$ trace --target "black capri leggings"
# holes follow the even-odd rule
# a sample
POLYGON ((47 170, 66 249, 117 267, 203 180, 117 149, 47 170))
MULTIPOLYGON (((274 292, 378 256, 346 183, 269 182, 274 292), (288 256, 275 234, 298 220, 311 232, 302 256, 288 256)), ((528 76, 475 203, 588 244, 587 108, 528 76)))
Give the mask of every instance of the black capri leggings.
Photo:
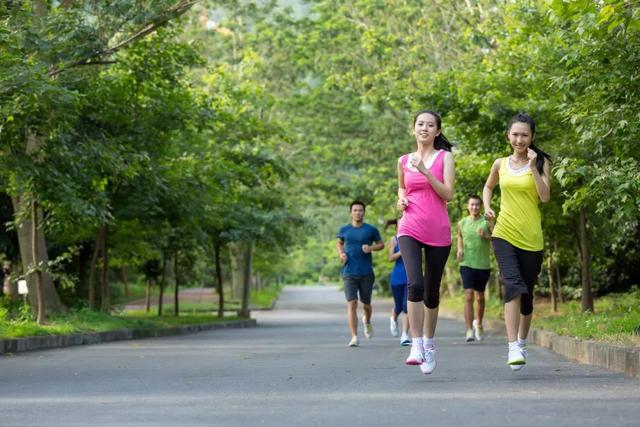
POLYGON ((451 246, 438 247, 425 244, 409 236, 399 236, 398 241, 406 271, 408 282, 408 300, 412 302, 419 302, 423 301, 428 308, 433 309, 439 307, 439 297, 440 283, 449 254, 451 246), (422 254, 424 249, 425 256, 424 269, 423 269, 422 254))
POLYGON ((533 291, 534 285, 541 270, 543 255, 543 251, 527 251, 514 246, 506 240, 498 238, 493 238, 492 243, 499 269, 503 288, 504 302, 506 303, 519 296, 521 297, 521 307, 520 311, 522 315, 530 315, 533 310, 533 291))

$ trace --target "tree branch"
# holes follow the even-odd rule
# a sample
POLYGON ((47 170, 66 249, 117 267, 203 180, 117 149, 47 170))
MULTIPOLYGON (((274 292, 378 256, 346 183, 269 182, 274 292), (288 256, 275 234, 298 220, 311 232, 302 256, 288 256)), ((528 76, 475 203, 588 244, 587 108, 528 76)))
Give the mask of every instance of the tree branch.
POLYGON ((103 50, 97 51, 82 59, 57 69, 53 69, 48 72, 48 77, 53 77, 65 71, 78 66, 103 64, 110 63, 109 61, 92 61, 92 59, 101 57, 105 55, 110 55, 127 46, 147 36, 166 24, 173 19, 187 12, 187 11, 200 0, 180 0, 178 3, 161 14, 161 18, 154 22, 149 23, 134 34, 112 47, 103 50))

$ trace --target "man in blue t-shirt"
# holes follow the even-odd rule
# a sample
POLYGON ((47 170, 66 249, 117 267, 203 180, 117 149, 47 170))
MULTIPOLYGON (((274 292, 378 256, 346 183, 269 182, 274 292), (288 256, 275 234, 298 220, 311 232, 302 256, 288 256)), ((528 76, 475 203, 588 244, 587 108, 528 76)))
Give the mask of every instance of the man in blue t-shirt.
POLYGON ((384 249, 384 243, 377 228, 369 224, 363 222, 365 213, 365 204, 357 200, 352 202, 350 206, 351 224, 341 227, 337 235, 337 246, 338 254, 343 265, 341 272, 344 283, 345 295, 348 306, 348 324, 352 337, 349 343, 350 348, 358 346, 357 323, 358 294, 363 306, 364 314, 363 319, 364 333, 367 338, 371 338, 372 334, 371 317, 372 312, 371 299, 374 281, 374 276, 371 252, 384 249))

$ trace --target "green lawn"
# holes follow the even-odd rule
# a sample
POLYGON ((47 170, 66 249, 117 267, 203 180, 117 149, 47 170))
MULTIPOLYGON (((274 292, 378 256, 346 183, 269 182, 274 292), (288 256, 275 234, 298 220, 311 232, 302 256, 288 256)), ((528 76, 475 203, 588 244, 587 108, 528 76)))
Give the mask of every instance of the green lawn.
MULTIPOLYGON (((58 335, 85 332, 99 332, 125 328, 136 329, 157 328, 181 325, 218 322, 238 319, 236 315, 226 316, 222 319, 217 317, 217 305, 203 302, 183 302, 180 307, 180 316, 174 316, 173 304, 165 304, 162 317, 157 317, 157 307, 153 307, 149 315, 143 311, 129 312, 124 314, 110 315, 85 309, 72 311, 68 314, 48 318, 46 325, 40 326, 34 321, 29 309, 14 301, 0 306, 0 338, 12 338, 42 335, 58 335), (10 310, 14 315, 9 315, 10 310)), ((280 288, 272 287, 258 292, 252 292, 250 302, 260 308, 270 308, 280 292, 280 288)), ((226 303, 226 310, 233 311, 239 309, 239 303, 226 303)), ((125 301, 120 299, 121 304, 125 301)))
MULTIPOLYGON (((622 294, 613 294, 598 298, 595 302, 595 313, 581 313, 580 301, 570 301, 564 304, 558 304, 558 313, 552 313, 550 301, 536 298, 535 305, 533 327, 552 331, 560 335, 624 345, 640 345, 640 289, 636 289, 630 292, 622 294)), ((486 305, 486 319, 502 319, 502 305, 500 301, 491 298, 486 305)), ((442 308, 462 314, 463 306, 463 295, 453 298, 447 297, 442 300, 442 308)))
POLYGON ((136 329, 158 328, 182 325, 218 322, 237 319, 237 316, 225 317, 221 319, 211 314, 202 314, 196 315, 192 314, 177 316, 161 316, 140 314, 136 313, 124 315, 110 315, 84 309, 72 312, 70 314, 52 317, 48 320, 46 325, 41 326, 32 320, 0 320, 0 338, 11 338, 42 335, 59 335, 86 332, 99 332, 125 328, 136 329))

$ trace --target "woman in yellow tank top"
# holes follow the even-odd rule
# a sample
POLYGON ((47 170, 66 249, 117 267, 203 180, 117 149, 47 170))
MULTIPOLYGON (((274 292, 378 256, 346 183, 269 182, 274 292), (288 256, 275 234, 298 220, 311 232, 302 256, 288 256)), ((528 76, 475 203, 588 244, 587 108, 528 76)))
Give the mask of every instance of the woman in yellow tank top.
POLYGON ((500 210, 493 233, 492 242, 504 289, 504 316, 509 347, 507 364, 516 372, 526 363, 526 340, 530 327, 533 308, 533 287, 541 269, 543 242, 540 211, 538 207, 539 202, 547 202, 550 198, 549 156, 533 144, 535 136, 535 123, 531 117, 525 114, 517 114, 510 121, 508 127, 508 138, 513 150, 512 156, 495 160, 483 190, 483 198, 486 219, 494 219, 496 215, 491 208, 491 200, 494 187, 499 184, 501 191, 501 199, 500 210))

